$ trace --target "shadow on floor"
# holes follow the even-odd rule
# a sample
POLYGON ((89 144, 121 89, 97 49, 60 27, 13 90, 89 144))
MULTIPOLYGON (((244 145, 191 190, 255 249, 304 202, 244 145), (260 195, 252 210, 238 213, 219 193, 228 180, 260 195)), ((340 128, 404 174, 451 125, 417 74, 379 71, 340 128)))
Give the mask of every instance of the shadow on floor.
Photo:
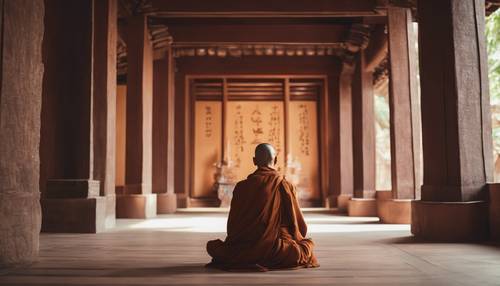
MULTIPOLYGON (((237 269, 226 271, 210 267, 205 267, 205 264, 185 264, 187 265, 182 265, 166 267, 142 268, 125 269, 107 274, 104 276, 111 277, 158 277, 175 275, 192 274, 196 274, 223 273, 262 273, 262 271, 258 271, 254 269, 237 269)), ((303 267, 294 267, 296 268, 274 269, 270 269, 267 271, 274 271, 272 272, 283 271, 289 271, 301 269, 306 269, 303 267)))
POLYGON ((471 244, 480 245, 493 248, 500 250, 500 243, 498 242, 483 241, 477 242, 458 242, 436 241, 430 241, 418 238, 414 236, 407 236, 403 237, 400 237, 380 240, 379 242, 387 244, 471 244))
POLYGON ((125 269, 118 271, 112 272, 105 276, 114 277, 153 277, 166 276, 188 274, 214 273, 218 273, 222 271, 205 267, 205 264, 197 264, 187 264, 172 266, 163 267, 143 268, 139 268, 125 269))

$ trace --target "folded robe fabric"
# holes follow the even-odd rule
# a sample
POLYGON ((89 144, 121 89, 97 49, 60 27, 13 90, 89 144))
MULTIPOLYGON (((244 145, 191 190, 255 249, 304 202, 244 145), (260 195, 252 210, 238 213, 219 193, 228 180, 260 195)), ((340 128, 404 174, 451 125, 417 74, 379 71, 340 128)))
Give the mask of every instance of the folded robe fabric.
POLYGON ((227 236, 225 240, 212 240, 207 243, 207 251, 213 259, 209 266, 227 270, 255 269, 259 271, 270 269, 305 267, 319 267, 313 252, 313 243, 311 239, 305 238, 307 231, 307 227, 299 207, 294 186, 288 182, 274 169, 267 167, 260 167, 245 180, 238 183, 234 190, 227 226, 227 236))

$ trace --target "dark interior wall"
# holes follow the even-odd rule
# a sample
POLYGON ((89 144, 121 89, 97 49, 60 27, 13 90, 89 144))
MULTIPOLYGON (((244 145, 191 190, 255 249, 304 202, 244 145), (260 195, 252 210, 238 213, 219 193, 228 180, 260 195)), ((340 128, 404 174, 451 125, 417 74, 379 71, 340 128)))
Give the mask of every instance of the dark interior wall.
POLYGON ((44 70, 42 104, 42 117, 40 151, 41 162, 40 185, 43 194, 47 179, 53 178, 62 179, 89 179, 90 149, 90 117, 92 50, 92 1, 82 0, 69 1, 65 0, 45 0, 45 30, 42 50, 43 56, 44 70))
POLYGON ((264 75, 268 74, 281 75, 328 75, 328 93, 330 97, 329 103, 335 101, 330 98, 333 94, 340 69, 340 61, 334 57, 300 57, 278 56, 271 57, 265 56, 250 56, 241 58, 229 57, 224 58, 216 57, 186 57, 178 58, 176 62, 176 96, 175 103, 176 107, 175 120, 175 160, 176 164, 175 177, 175 189, 176 193, 189 195, 189 183, 186 179, 185 173, 187 165, 185 155, 188 151, 190 144, 186 140, 186 130, 189 130, 190 126, 185 126, 186 120, 190 115, 186 113, 186 106, 188 98, 185 95, 185 81, 186 75, 232 75, 239 74, 264 75))

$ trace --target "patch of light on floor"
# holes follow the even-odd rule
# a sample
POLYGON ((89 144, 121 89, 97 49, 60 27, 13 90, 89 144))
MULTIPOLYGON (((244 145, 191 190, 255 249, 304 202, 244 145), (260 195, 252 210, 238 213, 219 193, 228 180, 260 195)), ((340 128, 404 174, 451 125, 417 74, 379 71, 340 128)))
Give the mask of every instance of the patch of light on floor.
POLYGON ((194 232, 211 233, 226 232, 226 225, 227 217, 220 216, 214 217, 215 216, 206 217, 201 216, 195 216, 174 218, 158 218, 150 219, 129 225, 128 228, 133 229, 153 229, 165 231, 182 232, 194 232))
POLYGON ((410 231, 410 225, 383 224, 308 224, 308 233, 349 233, 372 232, 400 231, 410 231))
MULTIPOLYGON (((223 215, 213 215, 208 216, 201 214, 193 214, 186 216, 176 216, 160 217, 141 221, 131 220, 124 220, 120 223, 122 228, 129 229, 145 229, 170 232, 218 233, 226 233, 226 228, 227 216, 223 215)), ((306 218, 309 233, 349 233, 372 232, 403 231, 410 231, 410 225, 384 224, 378 223, 378 218, 366 218, 338 216, 333 215, 329 216, 321 215, 323 216, 308 215, 306 218)))

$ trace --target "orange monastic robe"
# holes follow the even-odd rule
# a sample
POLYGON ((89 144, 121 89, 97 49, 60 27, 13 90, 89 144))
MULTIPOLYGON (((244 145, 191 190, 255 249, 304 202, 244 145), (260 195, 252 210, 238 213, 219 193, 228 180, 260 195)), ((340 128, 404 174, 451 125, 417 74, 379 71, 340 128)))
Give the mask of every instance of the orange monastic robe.
POLYGON ((207 251, 213 259, 209 266, 217 267, 228 270, 233 269, 255 268, 261 270, 283 268, 306 267, 315 267, 319 266, 313 253, 313 243, 311 239, 305 238, 307 231, 307 227, 297 201, 296 192, 293 185, 285 180, 276 170, 268 167, 260 167, 245 180, 238 183, 234 190, 227 226, 227 236, 224 242, 219 239, 207 242, 207 251))

